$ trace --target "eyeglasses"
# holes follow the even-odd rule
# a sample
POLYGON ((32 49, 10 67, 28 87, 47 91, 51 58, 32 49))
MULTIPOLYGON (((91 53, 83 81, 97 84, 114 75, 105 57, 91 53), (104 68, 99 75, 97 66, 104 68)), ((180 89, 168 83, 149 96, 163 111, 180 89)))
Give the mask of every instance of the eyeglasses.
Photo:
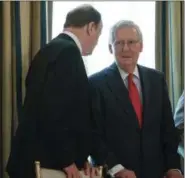
POLYGON ((116 48, 120 49, 125 48, 123 47, 127 44, 128 47, 132 49, 133 48, 135 48, 136 44, 141 40, 127 40, 129 41, 119 40, 121 41, 115 41, 113 44, 116 48))

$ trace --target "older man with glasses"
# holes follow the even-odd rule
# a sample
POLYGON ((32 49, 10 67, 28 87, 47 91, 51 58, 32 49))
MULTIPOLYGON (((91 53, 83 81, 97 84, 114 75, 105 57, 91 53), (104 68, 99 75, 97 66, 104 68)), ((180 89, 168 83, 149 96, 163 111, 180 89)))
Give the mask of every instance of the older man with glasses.
POLYGON ((99 131, 104 141, 108 147, 109 153, 113 156, 107 159, 108 171, 108 175, 113 177, 130 178, 163 178, 164 176, 168 178, 183 178, 180 169, 180 160, 177 153, 178 139, 175 127, 165 79, 163 74, 160 72, 137 64, 140 54, 143 49, 143 37, 140 28, 132 21, 123 20, 116 23, 111 30, 109 48, 110 52, 114 55, 115 61, 111 66, 89 77, 89 80, 92 88, 93 100, 93 114, 99 126, 99 131))

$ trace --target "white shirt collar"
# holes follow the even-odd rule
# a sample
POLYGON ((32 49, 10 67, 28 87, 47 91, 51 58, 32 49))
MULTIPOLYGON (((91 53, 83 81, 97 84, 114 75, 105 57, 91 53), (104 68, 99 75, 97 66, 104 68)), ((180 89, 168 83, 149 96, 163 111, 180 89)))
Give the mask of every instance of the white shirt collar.
POLYGON ((75 36, 72 32, 66 31, 62 32, 62 33, 67 35, 71 37, 75 42, 79 49, 82 55, 82 47, 80 42, 76 35, 75 36))
MULTIPOLYGON (((118 66, 118 69, 123 80, 127 79, 127 78, 129 74, 122 69, 118 66)), ((138 67, 136 66, 133 73, 135 77, 137 77, 139 80, 139 74, 138 67)))

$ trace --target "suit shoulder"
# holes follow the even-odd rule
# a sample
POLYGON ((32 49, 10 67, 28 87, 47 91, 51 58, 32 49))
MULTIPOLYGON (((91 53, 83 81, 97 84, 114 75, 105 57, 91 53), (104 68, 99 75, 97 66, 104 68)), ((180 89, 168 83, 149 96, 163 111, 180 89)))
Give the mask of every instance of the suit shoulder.
POLYGON ((93 83, 98 83, 96 84, 100 83, 99 84, 103 82, 104 80, 105 82, 104 78, 105 80, 106 71, 107 73, 108 68, 104 68, 106 69, 102 69, 101 71, 97 72, 96 73, 89 76, 89 79, 90 83, 95 84, 93 83))
POLYGON ((50 62, 57 61, 55 60, 59 58, 62 59, 70 58, 74 56, 75 56, 75 58, 79 56, 80 59, 81 55, 80 52, 77 46, 72 42, 71 42, 68 40, 57 38, 55 38, 52 40, 37 52, 37 54, 33 58, 37 60, 33 60, 34 62, 38 60, 41 61, 41 60, 45 60, 46 62, 50 62))
POLYGON ((160 77, 164 77, 164 73, 156 69, 151 68, 143 66, 139 66, 142 68, 146 71, 147 71, 148 74, 154 76, 155 76, 158 77, 156 76, 160 77))
MULTIPOLYGON (((56 53, 61 54, 59 53, 64 52, 70 50, 74 52, 79 52, 79 51, 76 45, 71 41, 64 39, 58 38, 56 38, 54 39, 46 45, 46 49, 50 51, 52 51, 52 53, 56 53)), ((67 54, 71 54, 73 53, 69 53, 67 54)))

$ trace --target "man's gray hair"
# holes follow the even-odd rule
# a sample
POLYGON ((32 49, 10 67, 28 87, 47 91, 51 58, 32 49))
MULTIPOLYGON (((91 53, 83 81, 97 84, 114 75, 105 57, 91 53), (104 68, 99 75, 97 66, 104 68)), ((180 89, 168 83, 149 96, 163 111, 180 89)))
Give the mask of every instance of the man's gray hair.
POLYGON ((121 28, 130 27, 135 29, 137 33, 138 37, 141 42, 143 41, 143 36, 139 26, 132 21, 130 20, 121 20, 119 21, 113 25, 110 31, 109 44, 113 44, 115 41, 115 35, 117 30, 121 28))

